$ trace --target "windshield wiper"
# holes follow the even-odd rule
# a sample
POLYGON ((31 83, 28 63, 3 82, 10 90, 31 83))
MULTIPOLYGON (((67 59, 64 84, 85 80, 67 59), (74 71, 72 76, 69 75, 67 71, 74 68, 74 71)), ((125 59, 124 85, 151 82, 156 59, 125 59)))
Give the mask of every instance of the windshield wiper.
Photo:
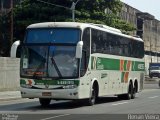
POLYGON ((57 72, 60 78, 61 77, 62 79, 62 75, 55 61, 53 57, 51 57, 52 64, 54 65, 57 72))

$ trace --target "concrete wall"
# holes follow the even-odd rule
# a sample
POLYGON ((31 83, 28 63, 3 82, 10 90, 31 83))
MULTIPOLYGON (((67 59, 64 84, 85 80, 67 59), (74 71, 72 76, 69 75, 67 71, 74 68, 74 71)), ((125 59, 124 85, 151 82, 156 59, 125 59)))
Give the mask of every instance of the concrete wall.
POLYGON ((20 80, 19 73, 20 59, 16 58, 10 58, 4 57, 0 57, 0 91, 13 90, 18 90, 20 85, 19 84, 19 78, 20 80))

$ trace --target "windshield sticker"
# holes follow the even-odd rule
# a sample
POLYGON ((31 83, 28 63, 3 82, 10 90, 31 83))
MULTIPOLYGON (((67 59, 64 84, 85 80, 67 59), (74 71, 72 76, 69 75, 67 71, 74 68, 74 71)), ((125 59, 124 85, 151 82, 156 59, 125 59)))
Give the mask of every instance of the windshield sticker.
POLYGON ((39 75, 40 76, 45 75, 45 72, 41 72, 39 71, 35 72, 29 71, 26 73, 29 75, 39 75))
POLYGON ((23 61, 23 68, 28 68, 28 59, 24 58, 23 61))

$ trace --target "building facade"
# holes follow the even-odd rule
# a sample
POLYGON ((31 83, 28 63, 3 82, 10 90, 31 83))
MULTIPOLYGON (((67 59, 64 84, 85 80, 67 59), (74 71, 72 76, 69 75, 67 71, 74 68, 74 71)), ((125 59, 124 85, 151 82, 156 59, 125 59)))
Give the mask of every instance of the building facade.
POLYGON ((122 18, 121 19, 135 26, 135 28, 137 28, 137 31, 133 31, 131 34, 134 35, 136 35, 138 30, 138 32, 141 32, 142 36, 141 36, 144 41, 145 45, 145 51, 147 52, 151 52, 149 51, 153 52, 152 54, 152 56, 154 52, 155 54, 160 52, 160 21, 154 18, 154 16, 150 15, 152 14, 142 12, 124 3, 123 2, 123 7, 121 13, 118 15, 122 18), (139 15, 139 16, 137 15, 138 13, 139 15), (141 20, 143 21, 140 21, 141 20))
POLYGON ((149 63, 155 62, 159 62, 160 64, 160 21, 154 18, 154 16, 148 13, 142 12, 124 3, 123 2, 123 6, 122 10, 119 14, 120 18, 125 21, 133 25, 134 25, 135 29, 136 28, 138 29, 130 33, 132 35, 137 35, 141 37, 144 41, 145 59, 146 74, 148 74, 149 63))

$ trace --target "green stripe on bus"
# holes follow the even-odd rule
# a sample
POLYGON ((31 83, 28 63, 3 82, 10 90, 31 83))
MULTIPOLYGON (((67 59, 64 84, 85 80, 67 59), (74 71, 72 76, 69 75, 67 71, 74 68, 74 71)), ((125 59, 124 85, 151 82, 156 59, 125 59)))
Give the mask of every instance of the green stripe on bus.
POLYGON ((144 71, 145 70, 145 66, 144 62, 137 62, 135 60, 133 65, 132 63, 132 71, 144 71))
MULTIPOLYGON (((96 70, 120 70, 120 59, 116 59, 106 58, 97 57, 96 64, 96 70)), ((132 62, 131 71, 144 71, 145 69, 145 65, 144 67, 145 63, 144 62, 134 61, 130 61, 132 62)), ((91 67, 92 71, 95 67, 93 66, 95 66, 94 59, 95 61, 95 57, 91 57, 91 67)), ((122 71, 128 71, 127 68, 127 66, 128 60, 124 60, 124 64, 123 66, 124 70, 122 71)))
POLYGON ((127 60, 124 60, 124 71, 127 71, 127 60))
POLYGON ((98 56, 96 66, 97 70, 119 70, 120 68, 120 60, 116 59, 103 58, 99 58, 98 56))
MULTIPOLYGON (((33 81, 34 85, 47 85, 45 84, 50 85, 77 85, 78 87, 79 83, 79 80, 41 80, 40 80, 35 79, 30 81, 33 81)), ((20 79, 20 83, 21 85, 24 84, 22 85, 27 84, 26 80, 27 81, 31 79, 20 79)))

